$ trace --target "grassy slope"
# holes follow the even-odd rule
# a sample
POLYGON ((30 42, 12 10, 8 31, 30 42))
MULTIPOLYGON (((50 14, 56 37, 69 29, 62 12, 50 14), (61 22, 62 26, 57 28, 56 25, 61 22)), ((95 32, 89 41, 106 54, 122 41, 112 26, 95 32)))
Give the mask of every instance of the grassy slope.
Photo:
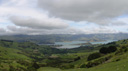
POLYGON ((0 69, 9 70, 10 68, 10 66, 17 68, 18 67, 26 68, 26 67, 18 63, 17 64, 17 60, 32 60, 30 58, 24 55, 20 54, 17 54, 21 52, 20 50, 15 49, 11 48, 7 48, 3 47, 0 46, 0 69))
POLYGON ((24 55, 18 53, 21 53, 21 51, 16 49, 11 48, 7 48, 3 47, 0 46, 0 58, 3 59, 9 59, 13 60, 14 58, 14 60, 19 59, 24 59, 22 60, 29 59, 30 59, 30 58, 24 55))
MULTIPOLYGON (((58 68, 47 67, 43 67, 37 70, 40 71, 127 71, 128 69, 128 52, 124 53, 123 53, 115 55, 115 53, 111 53, 110 55, 114 56, 108 61, 100 65, 90 68, 82 68, 68 69, 62 70, 58 68)), ((128 45, 128 40, 124 40, 126 41, 122 40, 115 43, 118 44, 121 46, 126 45, 128 47, 127 43, 128 45)), ((79 61, 78 61, 73 64, 79 64, 79 61)), ((84 63, 82 60, 81 61, 84 63)), ((121 48, 120 46, 119 48, 121 48)))
MULTIPOLYGON (((85 56, 82 59, 71 63, 64 63, 65 66, 66 64, 66 66, 71 64, 76 65, 76 66, 75 69, 68 69, 62 70, 57 68, 47 67, 41 68, 37 71, 126 71, 128 66, 128 62, 127 64, 128 58, 128 53, 126 53, 119 55, 114 55, 110 60, 110 62, 105 63, 95 67, 87 69, 88 68, 76 68, 77 67, 79 67, 79 65, 86 62, 86 60, 87 56, 91 53, 86 53, 87 52, 83 53, 74 53, 70 54, 72 53, 65 55, 57 55, 63 60, 67 59, 66 60, 66 61, 72 59, 73 59, 79 56, 82 57, 80 56, 85 56), (121 60, 116 62, 117 59, 119 59, 121 60)), ((26 67, 16 62, 16 60, 30 60, 30 58, 24 55, 20 54, 21 52, 21 51, 16 49, 10 48, 8 48, 0 47, 0 60, 2 60, 2 62, 0 66, 0 67, 4 67, 9 68, 9 65, 8 64, 10 61, 11 60, 10 66, 11 65, 15 67, 20 66, 18 67, 22 67, 26 69, 26 67), (6 62, 7 59, 7 64, 6 62)), ((125 44, 127 46, 126 44, 128 44, 128 40, 125 41, 123 40, 115 43, 122 45, 124 45, 125 44)), ((12 43, 14 44, 10 47, 16 47, 19 45, 16 43, 12 43)), ((22 44, 25 45, 24 48, 29 47, 28 45, 29 43, 24 44, 26 43, 22 44)), ((7 46, 11 44, 9 42, 7 46)), ((33 47, 34 47, 34 45, 30 45, 33 47)))
MULTIPOLYGON (((67 63, 67 65, 74 65, 75 68, 79 67, 80 65, 87 61, 87 59, 88 55, 92 53, 96 52, 98 51, 94 51, 92 52, 79 53, 73 53, 69 54, 70 59, 73 55, 74 56, 79 57, 77 56, 81 57, 81 59, 70 63, 67 63)), ((60 56, 63 57, 68 57, 66 56, 60 56)), ((66 64, 66 63, 65 62, 65 64, 66 64)))
POLYGON ((111 60, 112 62, 105 63, 101 65, 87 69, 83 69, 85 68, 81 69, 76 69, 64 70, 61 71, 127 71, 128 69, 128 52, 122 55, 116 56, 114 56, 111 60), (119 61, 115 61, 115 59, 119 59, 118 58, 122 59, 119 61))
MULTIPOLYGON (((111 62, 109 63, 105 63, 101 65, 87 69, 88 68, 79 68, 74 69, 62 70, 59 69, 58 67, 58 69, 56 68, 47 67, 41 68, 37 71, 127 71, 128 69, 128 53, 125 54, 118 57, 122 58, 121 59, 121 60, 116 62, 116 61, 111 62)), ((112 60, 113 60, 117 58, 116 56, 111 59, 112 60)))

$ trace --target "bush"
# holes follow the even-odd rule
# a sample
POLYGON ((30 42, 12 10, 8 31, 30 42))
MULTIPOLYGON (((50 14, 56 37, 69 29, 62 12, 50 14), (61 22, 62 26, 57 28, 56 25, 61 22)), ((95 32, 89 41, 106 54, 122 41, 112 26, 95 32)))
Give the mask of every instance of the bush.
POLYGON ((115 55, 120 54, 120 55, 128 51, 127 47, 126 46, 122 46, 118 51, 116 51, 115 55))
POLYGON ((74 68, 74 65, 66 64, 62 65, 59 67, 62 69, 70 69, 74 68))
POLYGON ((110 46, 108 47, 103 47, 98 51, 101 53, 105 54, 109 53, 114 52, 117 50, 116 46, 110 46))
POLYGON ((109 53, 114 52, 117 50, 116 46, 110 46, 108 47, 109 53))
POLYGON ((89 55, 87 60, 90 61, 97 58, 101 57, 101 54, 98 52, 94 53, 89 55))
POLYGON ((107 49, 109 48, 103 47, 99 50, 100 53, 107 54, 109 50, 107 49))
MULTIPOLYGON (((102 57, 98 59, 91 61, 90 61, 86 64, 85 64, 87 68, 93 67, 101 64, 105 62, 111 58, 113 56, 109 55, 111 56, 102 57)), ((84 67, 83 65, 82 67, 84 67)))
POLYGON ((78 57, 73 60, 75 61, 80 60, 80 57, 78 57))

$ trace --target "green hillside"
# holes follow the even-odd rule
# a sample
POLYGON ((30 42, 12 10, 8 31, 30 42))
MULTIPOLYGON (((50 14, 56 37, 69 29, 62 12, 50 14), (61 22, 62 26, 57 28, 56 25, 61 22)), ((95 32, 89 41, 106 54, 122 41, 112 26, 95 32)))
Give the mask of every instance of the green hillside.
POLYGON ((37 71, 127 71, 128 69, 128 54, 126 59, 123 59, 117 62, 104 63, 104 64, 91 68, 87 69, 88 68, 79 68, 75 69, 61 70, 62 69, 48 67, 41 68, 37 71))
POLYGON ((0 71, 126 71, 128 66, 128 62, 127 64, 128 58, 128 40, 122 40, 106 44, 82 46, 82 47, 71 49, 57 49, 52 47, 54 46, 50 45, 38 45, 34 43, 30 42, 16 42, 8 40, 0 40, 0 71))
POLYGON ((21 62, 25 62, 23 63, 31 61, 32 59, 22 54, 19 54, 22 52, 20 50, 9 48, 1 47, 0 45, 0 71, 8 71, 12 71, 14 68, 18 70, 21 70, 19 69, 24 70, 27 68, 25 66, 20 63, 21 62), (12 69, 12 70, 11 70, 11 69, 12 69))
MULTIPOLYGON (((128 69, 128 51, 127 53, 128 47, 128 40, 122 40, 115 42, 107 44, 108 45, 103 45, 100 47, 112 45, 117 45, 117 50, 114 52, 106 54, 96 59, 90 61, 86 61, 86 59, 84 62, 83 59, 79 60, 81 63, 82 65, 82 61, 84 64, 82 66, 77 68, 77 67, 75 68, 74 66, 74 69, 63 69, 57 68, 47 67, 43 67, 37 70, 40 71, 52 71, 50 70, 55 71, 127 71, 128 69), (92 63, 92 67, 87 68, 86 65, 90 63, 91 65, 92 63), (110 58, 106 60, 103 60, 107 57, 109 57, 110 55, 110 58)), ((76 63, 79 61, 75 62, 76 63)))

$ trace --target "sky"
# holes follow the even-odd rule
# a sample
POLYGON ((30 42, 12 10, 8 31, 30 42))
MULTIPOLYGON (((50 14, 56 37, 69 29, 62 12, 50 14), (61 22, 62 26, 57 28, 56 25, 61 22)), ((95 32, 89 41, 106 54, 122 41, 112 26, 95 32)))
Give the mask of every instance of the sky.
POLYGON ((54 34, 95 34, 100 33, 98 34, 107 33, 128 33, 128 0, 0 0, 0 35, 16 35, 20 34, 29 35, 35 35, 54 34))

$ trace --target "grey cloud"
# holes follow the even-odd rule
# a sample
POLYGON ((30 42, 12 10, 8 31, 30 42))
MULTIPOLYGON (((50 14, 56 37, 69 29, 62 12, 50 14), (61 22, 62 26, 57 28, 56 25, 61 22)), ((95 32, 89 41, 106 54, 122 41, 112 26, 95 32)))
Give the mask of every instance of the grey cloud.
POLYGON ((10 19, 15 25, 19 26, 32 28, 39 29, 61 29, 69 27, 68 26, 68 24, 63 22, 62 20, 55 18, 42 19, 34 18, 27 18, 12 16, 14 17, 10 17, 10 19))
POLYGON ((36 36, 36 33, 40 34, 38 33, 42 31, 40 30, 34 29, 25 27, 21 27, 13 26, 7 26, 7 27, 9 31, 7 32, 10 34, 25 34, 29 35, 30 34, 35 34, 36 36))
POLYGON ((115 21, 117 22, 113 22, 109 25, 118 26, 127 25, 127 23, 120 21, 115 21))
POLYGON ((8 30, 8 34, 22 34, 33 35, 37 35, 50 34, 81 34, 86 33, 84 31, 80 29, 72 28, 71 27, 66 29, 59 29, 61 30, 55 29, 51 30, 45 29, 37 29, 24 27, 10 26, 7 27, 9 31, 8 30), (20 31, 20 32, 19 33, 19 31, 20 31))
POLYGON ((128 12, 128 0, 38 0, 39 6, 40 7, 44 9, 49 11, 51 15, 52 15, 63 18, 64 19, 77 21, 81 21, 85 20, 90 22, 94 22, 98 24, 104 24, 109 23, 111 19, 117 17, 117 16, 121 16, 123 14, 127 14, 128 12))
POLYGON ((37 35, 52 34, 87 34, 102 33, 117 33, 120 32, 113 29, 105 27, 98 27, 89 29, 87 28, 77 28, 69 27, 71 28, 57 30, 57 29, 50 30, 46 29, 37 29, 24 27, 10 26, 7 27, 9 31, 6 33, 10 34, 14 34, 12 35, 16 34, 20 34, 31 35, 37 35))
POLYGON ((0 28, 0 33, 6 32, 6 30, 2 28, 0 28))
POLYGON ((91 34, 98 33, 116 33, 120 32, 114 29, 108 28, 110 27, 97 27, 89 30, 86 30, 86 31, 88 34, 93 33, 91 34), (94 31, 95 31, 95 32, 94 33, 94 31))
POLYGON ((4 28, 0 28, 0 35, 5 35, 7 32, 4 28))

